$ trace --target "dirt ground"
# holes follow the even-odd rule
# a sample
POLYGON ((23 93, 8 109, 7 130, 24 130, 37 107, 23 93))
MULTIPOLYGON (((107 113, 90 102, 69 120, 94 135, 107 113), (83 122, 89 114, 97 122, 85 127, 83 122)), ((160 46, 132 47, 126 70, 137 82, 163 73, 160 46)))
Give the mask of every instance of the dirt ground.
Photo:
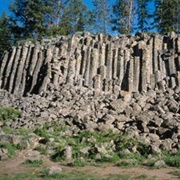
MULTIPOLYGON (((141 175, 145 176, 145 178, 143 179, 152 180, 177 180, 180 178, 170 173, 175 171, 179 171, 180 169, 176 168, 172 168, 168 167, 169 168, 154 169, 150 169, 142 167, 130 167, 124 168, 115 166, 115 164, 108 163, 103 167, 90 166, 78 167, 72 167, 61 165, 57 162, 53 162, 49 160, 46 156, 42 156, 43 163, 42 167, 37 167, 31 168, 26 164, 22 164, 25 160, 30 158, 30 157, 34 151, 30 150, 21 150, 16 157, 6 160, 0 161, 0 180, 4 180, 3 178, 5 174, 11 175, 15 175, 19 173, 26 173, 26 174, 30 173, 30 174, 34 173, 34 174, 45 168, 53 166, 59 166, 62 168, 62 172, 65 173, 72 173, 75 171, 86 173, 91 175, 92 174, 98 177, 104 178, 109 177, 116 174, 126 175, 130 176, 130 179, 138 179, 134 177, 137 177, 141 175)), ((37 180, 41 180, 41 178, 36 178, 37 180)))

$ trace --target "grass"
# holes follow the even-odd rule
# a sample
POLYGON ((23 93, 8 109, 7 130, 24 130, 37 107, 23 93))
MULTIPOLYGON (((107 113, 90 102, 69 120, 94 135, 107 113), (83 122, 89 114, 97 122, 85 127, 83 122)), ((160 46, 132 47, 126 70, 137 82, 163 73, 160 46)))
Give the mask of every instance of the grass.
POLYGON ((142 175, 136 176, 135 179, 141 180, 145 180, 149 177, 147 175, 143 174, 142 175))
POLYGON ((9 121, 16 117, 20 115, 22 113, 18 110, 10 107, 7 108, 3 107, 0 107, 0 120, 5 121, 9 121))
POLYGON ((176 176, 179 178, 180 178, 180 170, 177 171, 171 172, 169 173, 176 176))
POLYGON ((168 152, 165 152, 164 154, 164 158, 163 159, 168 166, 176 167, 179 168, 180 166, 180 149, 176 154, 172 154, 168 152))
POLYGON ((43 165, 43 160, 34 160, 28 159, 22 164, 27 164, 31 166, 32 167, 39 167, 43 165))
POLYGON ((112 174, 108 176, 107 180, 130 180, 130 176, 125 174, 113 174, 112 176, 112 174))
POLYGON ((97 176, 93 174, 93 175, 89 173, 80 171, 74 171, 70 173, 59 173, 51 175, 49 175, 47 170, 44 170, 40 172, 39 177, 41 177, 43 179, 54 179, 69 180, 105 180, 105 178, 102 178, 97 176))
POLYGON ((11 144, 0 144, 0 148, 3 148, 8 150, 8 155, 9 157, 13 157, 14 156, 17 149, 17 147, 11 144))
POLYGON ((0 177, 2 180, 36 180, 37 178, 37 176, 35 175, 23 173, 19 173, 15 175, 4 174, 4 175, 0 177))

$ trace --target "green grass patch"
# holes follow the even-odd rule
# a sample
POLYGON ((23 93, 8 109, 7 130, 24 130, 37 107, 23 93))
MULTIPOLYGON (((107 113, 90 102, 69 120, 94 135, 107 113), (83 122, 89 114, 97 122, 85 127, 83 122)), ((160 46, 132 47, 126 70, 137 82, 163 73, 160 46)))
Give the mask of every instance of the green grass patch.
POLYGON ((14 156, 17 149, 17 147, 11 144, 0 144, 0 148, 3 148, 8 150, 8 155, 9 157, 13 157, 14 156))
POLYGON ((168 166, 176 167, 179 168, 180 166, 180 149, 176 154, 172 154, 168 152, 165 152, 164 154, 164 158, 163 159, 168 166))
POLYGON ((6 108, 4 107, 0 107, 0 120, 3 121, 7 121, 11 120, 16 117, 20 115, 22 113, 18 110, 10 107, 6 108))
POLYGON ((179 178, 180 178, 180 170, 171 172, 169 173, 176 176, 179 178))
POLYGON ((31 166, 32 167, 39 167, 43 165, 43 160, 32 160, 34 159, 30 160, 32 159, 28 159, 22 164, 27 164, 31 166))
POLYGON ((36 180, 37 178, 37 176, 35 175, 23 173, 19 173, 15 175, 4 174, 4 175, 0 177, 2 180, 36 180))
POLYGON ((114 175, 109 175, 107 179, 105 180, 130 180, 130 176, 125 174, 112 174, 114 175))
POLYGON ((39 173, 39 177, 41 177, 43 179, 54 179, 69 180, 105 180, 105 178, 102 178, 97 176, 93 174, 93 175, 89 173, 80 171, 74 171, 70 173, 59 173, 51 175, 49 175, 47 170, 44 170, 39 173))

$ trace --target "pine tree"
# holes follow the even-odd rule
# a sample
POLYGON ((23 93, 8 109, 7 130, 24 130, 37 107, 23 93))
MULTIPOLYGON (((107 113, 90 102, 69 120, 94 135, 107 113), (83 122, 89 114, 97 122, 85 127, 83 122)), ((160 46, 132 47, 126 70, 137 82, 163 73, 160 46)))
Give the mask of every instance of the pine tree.
POLYGON ((64 23, 64 19, 63 21, 64 15, 64 10, 67 4, 67 0, 45 0, 46 2, 46 6, 52 7, 51 8, 50 12, 46 15, 46 20, 48 25, 47 34, 49 36, 53 36, 57 34, 63 35, 67 35, 67 27, 63 25, 64 23))
POLYGON ((46 19, 47 14, 51 11, 51 7, 46 4, 46 1, 42 0, 15 0, 13 4, 11 4, 10 9, 11 13, 12 11, 11 22, 11 26, 14 33, 15 38, 19 39, 22 38, 37 38, 42 36, 46 34, 46 32, 48 25, 46 19))
POLYGON ((133 24, 134 8, 134 0, 116 0, 115 4, 113 6, 113 13, 115 17, 113 18, 112 23, 114 25, 112 29, 121 33, 122 34, 128 34, 132 32, 133 28, 133 24))
POLYGON ((86 6, 83 2, 82 0, 69 0, 64 10, 64 13, 63 13, 61 25, 64 27, 66 27, 66 34, 72 34, 78 31, 82 31, 86 30, 86 25, 88 25, 89 17, 89 13, 86 6))
POLYGON ((5 12, 4 11, 0 19, 0 58, 1 56, 5 50, 7 50, 11 45, 11 32, 9 26, 9 20, 5 12))
POLYGON ((155 26, 158 30, 160 33, 164 33, 173 31, 179 33, 180 31, 179 27, 180 23, 180 5, 180 1, 178 0, 155 0, 156 6, 155 12, 154 15, 155 16, 154 21, 155 26))
POLYGON ((109 4, 108 0, 94 0, 92 1, 95 8, 93 12, 94 13, 95 21, 95 23, 94 21, 96 31, 106 34, 108 32, 110 24, 110 20, 111 10, 112 10, 110 6, 110 2, 109 4))
POLYGON ((150 28, 149 20, 150 18, 150 12, 148 10, 148 2, 149 4, 150 0, 137 0, 137 8, 138 24, 138 31, 145 32, 147 32, 150 28))

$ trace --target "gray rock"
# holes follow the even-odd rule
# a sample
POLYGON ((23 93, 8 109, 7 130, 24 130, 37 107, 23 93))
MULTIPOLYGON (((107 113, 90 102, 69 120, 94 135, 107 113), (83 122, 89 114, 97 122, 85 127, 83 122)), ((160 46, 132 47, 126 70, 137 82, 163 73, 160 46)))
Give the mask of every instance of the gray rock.
POLYGON ((52 166, 47 169, 49 177, 50 176, 52 176, 53 175, 62 173, 62 168, 58 166, 52 166))
POLYGON ((156 167, 162 167, 166 166, 166 164, 163 160, 159 160, 155 162, 154 165, 156 167))

